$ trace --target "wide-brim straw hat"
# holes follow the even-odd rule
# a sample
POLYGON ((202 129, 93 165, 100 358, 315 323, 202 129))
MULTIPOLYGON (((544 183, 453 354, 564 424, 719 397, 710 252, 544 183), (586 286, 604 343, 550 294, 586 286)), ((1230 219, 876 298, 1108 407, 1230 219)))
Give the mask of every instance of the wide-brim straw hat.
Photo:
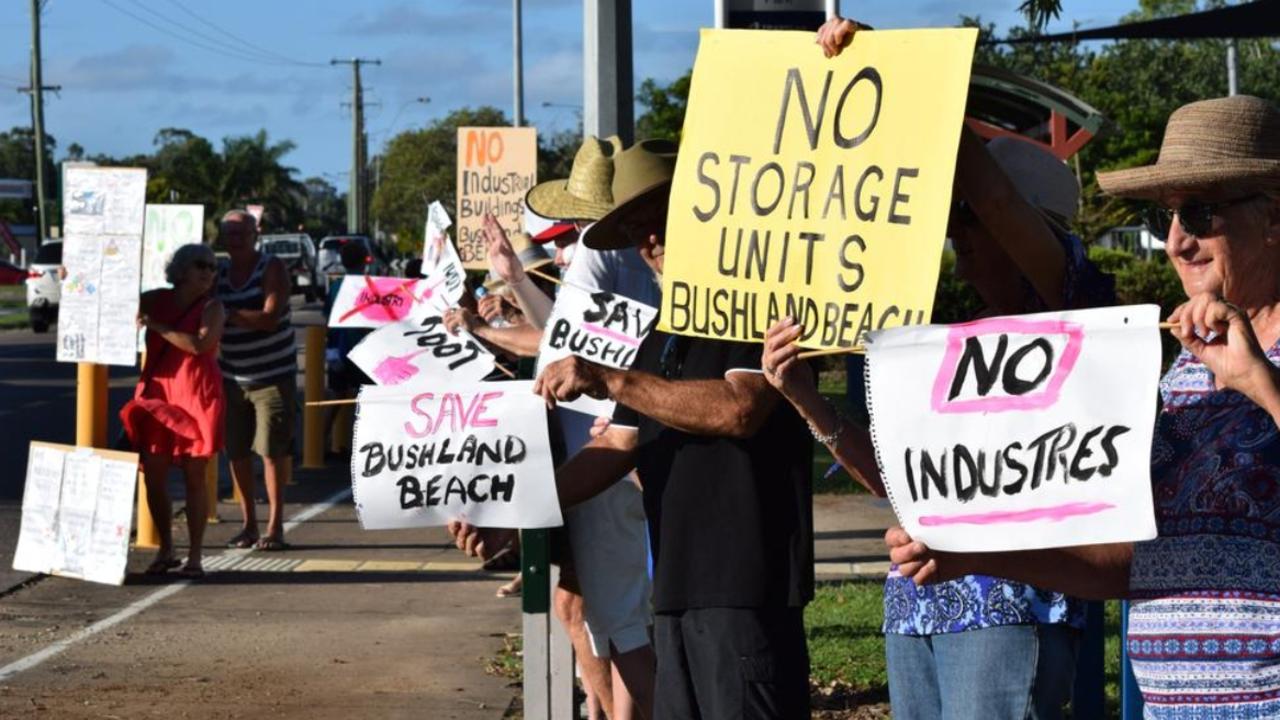
MULTIPOLYGON (((553 259, 542 245, 534 243, 531 237, 525 232, 518 231, 509 234, 509 241, 521 265, 526 272, 552 263, 553 259)), ((491 270, 485 283, 486 289, 492 291, 503 282, 500 277, 496 276, 491 270)))
POLYGON ((589 136, 576 152, 568 178, 548 181, 536 185, 527 192, 525 199, 526 206, 536 214, 548 219, 571 221, 594 221, 605 215, 614 206, 611 188, 613 173, 613 158, 621 149, 622 142, 616 135, 603 140, 589 136))
POLYGON ((1280 192, 1280 110, 1263 99, 1254 96, 1238 95, 1187 104, 1174 111, 1169 118, 1157 163, 1148 166, 1098 173, 1098 183, 1103 191, 1114 196, 1152 200, 1159 200, 1171 195, 1214 192, 1280 192))
POLYGON ((666 140, 644 140, 621 152, 614 158, 613 195, 615 202, 613 209, 585 231, 580 241, 588 247, 599 250, 623 249, 633 246, 633 242, 619 231, 619 223, 632 213, 655 203, 665 201, 670 190, 676 162, 677 144, 666 140))

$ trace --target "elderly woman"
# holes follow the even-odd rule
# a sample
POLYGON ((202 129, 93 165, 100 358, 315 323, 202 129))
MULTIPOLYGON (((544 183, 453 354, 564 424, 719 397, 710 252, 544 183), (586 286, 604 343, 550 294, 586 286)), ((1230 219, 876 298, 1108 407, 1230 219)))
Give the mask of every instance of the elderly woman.
POLYGON ((148 505, 160 538, 160 549, 146 573, 160 575, 182 564, 179 574, 192 579, 203 576, 201 547, 206 520, 205 472, 207 463, 223 448, 224 391, 216 353, 224 324, 223 304, 210 296, 216 276, 215 256, 207 245, 195 244, 179 247, 166 268, 166 277, 174 288, 150 291, 142 295, 138 323, 146 328, 146 363, 133 398, 120 413, 132 445, 141 453, 148 505), (175 557, 172 534, 172 508, 167 486, 168 471, 174 465, 182 471, 186 484, 186 501, 190 548, 185 566, 175 557))
POLYGON ((1239 96, 1187 104, 1170 117, 1158 161, 1152 166, 1099 174, 1100 187, 1113 195, 1153 201, 1149 222, 1154 232, 1167 236, 1166 250, 1189 299, 1169 317, 1184 348, 1161 382, 1163 405, 1156 424, 1152 455, 1152 476, 1158 537, 1150 542, 963 556, 931 551, 895 527, 885 537, 902 572, 922 584, 973 571, 995 572, 1082 596, 1098 598, 1132 597, 1127 648, 1150 718, 1280 718, 1280 369, 1280 110, 1257 97, 1239 96))
MULTIPOLYGON (((902 720, 1059 718, 1069 696, 1085 606, 1077 599, 995 574, 963 574, 944 584, 920 588, 895 572, 886 579, 884 597, 887 672, 894 717, 902 720), (997 663, 1003 672, 990 672, 997 663)), ((1066 230, 1078 206, 1079 188, 1071 171, 1052 154, 1027 142, 1003 137, 986 144, 974 133, 963 130, 957 161, 955 199, 947 231, 956 254, 956 273, 977 291, 991 316, 1113 304, 1113 284, 1086 260, 1081 241, 1066 230)), ((860 482, 877 494, 884 494, 869 432, 846 421, 818 394, 810 367, 797 359, 800 328, 788 319, 767 331, 763 364, 766 376, 809 422, 811 431, 860 482)), ((855 23, 835 18, 819 31, 818 42, 829 57, 839 53, 855 23)))

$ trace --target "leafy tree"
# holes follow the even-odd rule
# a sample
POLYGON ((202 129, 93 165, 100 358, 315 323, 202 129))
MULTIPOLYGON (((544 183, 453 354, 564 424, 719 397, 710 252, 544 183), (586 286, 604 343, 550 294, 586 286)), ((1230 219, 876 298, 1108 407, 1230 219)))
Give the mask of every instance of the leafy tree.
POLYGON ((691 84, 691 70, 668 85, 662 87, 651 77, 641 83, 636 100, 645 110, 636 120, 636 139, 667 139, 679 142, 691 84))
MULTIPOLYGON (((0 132, 0 177, 35 181, 35 171, 34 132, 28 127, 15 127, 7 132, 0 132)), ((3 200, 0 204, 0 219, 19 224, 30 224, 35 222, 35 201, 3 200)), ((56 202, 57 175, 53 160, 56 142, 53 136, 46 133, 44 137, 46 167, 44 173, 46 200, 52 203, 56 202)))
POLYGON ((427 206, 431 201, 439 200, 454 217, 456 182, 457 128, 468 126, 510 126, 510 121, 501 110, 491 107, 460 109, 432 122, 426 128, 399 133, 388 142, 383 153, 380 184, 373 198, 371 212, 378 218, 382 227, 391 234, 402 252, 418 252, 427 206))
POLYGON ((322 177, 312 177, 302 181, 305 191, 302 223, 306 232, 310 233, 317 240, 323 236, 344 231, 346 226, 346 195, 338 193, 337 189, 322 177))
POLYGON ((263 220, 264 229, 293 229, 303 218, 302 208, 305 189, 293 176, 297 170, 282 164, 282 158, 297 146, 288 140, 270 144, 265 130, 251 136, 229 137, 223 140, 222 165, 215 190, 218 206, 224 209, 254 203, 263 204, 268 214, 263 220))

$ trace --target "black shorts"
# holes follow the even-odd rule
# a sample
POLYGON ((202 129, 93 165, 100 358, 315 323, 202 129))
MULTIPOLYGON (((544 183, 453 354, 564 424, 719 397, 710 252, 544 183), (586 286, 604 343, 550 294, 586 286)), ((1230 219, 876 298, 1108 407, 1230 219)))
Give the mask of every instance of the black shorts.
POLYGON ((801 608, 756 609, 709 608, 655 615, 654 638, 657 661, 655 720, 792 720, 809 717, 809 662, 801 608))

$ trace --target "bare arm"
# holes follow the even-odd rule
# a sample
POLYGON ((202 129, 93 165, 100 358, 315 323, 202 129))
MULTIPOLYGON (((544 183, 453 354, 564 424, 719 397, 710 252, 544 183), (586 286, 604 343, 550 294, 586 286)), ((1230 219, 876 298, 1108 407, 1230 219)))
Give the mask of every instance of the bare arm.
POLYGON ((268 261, 263 277, 264 304, 262 310, 234 310, 227 314, 227 324, 239 327, 268 332, 275 330, 278 326, 280 319, 289 307, 290 284, 283 264, 277 257, 272 257, 268 261))
POLYGON ((668 380, 640 371, 625 371, 608 369, 605 374, 609 397, 666 426, 691 434, 739 438, 752 438, 763 425, 777 404, 779 397, 759 372, 729 372, 723 380, 668 380))
POLYGON ((501 328, 496 328, 484 323, 479 323, 469 330, 474 336, 483 341, 519 357, 535 357, 538 353, 543 331, 539 328, 527 323, 501 328))
POLYGON ((1084 599, 1098 600, 1128 597, 1130 569, 1133 555, 1133 543, 1118 543, 1038 550, 983 553, 954 553, 932 550, 922 543, 914 540, 900 527, 888 529, 885 540, 890 549, 890 560, 898 565, 899 572, 920 584, 944 581, 970 574, 984 574, 1027 583, 1038 587, 1061 592, 1084 599))
POLYGON ((977 218, 1029 281, 1049 309, 1061 309, 1066 262, 1065 252, 1044 218, 1022 195, 987 150, 980 136, 966 125, 962 129, 957 165, 957 193, 969 204, 977 218))
POLYGON ((144 323, 149 330, 159 335, 165 340, 179 349, 190 354, 201 354, 217 346, 223 333, 225 318, 224 308, 218 300, 212 300, 205 305, 202 314, 201 325, 196 334, 176 330, 170 326, 144 318, 144 323))
POLYGON ((561 507, 566 509, 591 498, 607 489, 635 468, 638 433, 634 429, 611 426, 606 432, 594 438, 577 453, 556 470, 557 490, 561 507))

